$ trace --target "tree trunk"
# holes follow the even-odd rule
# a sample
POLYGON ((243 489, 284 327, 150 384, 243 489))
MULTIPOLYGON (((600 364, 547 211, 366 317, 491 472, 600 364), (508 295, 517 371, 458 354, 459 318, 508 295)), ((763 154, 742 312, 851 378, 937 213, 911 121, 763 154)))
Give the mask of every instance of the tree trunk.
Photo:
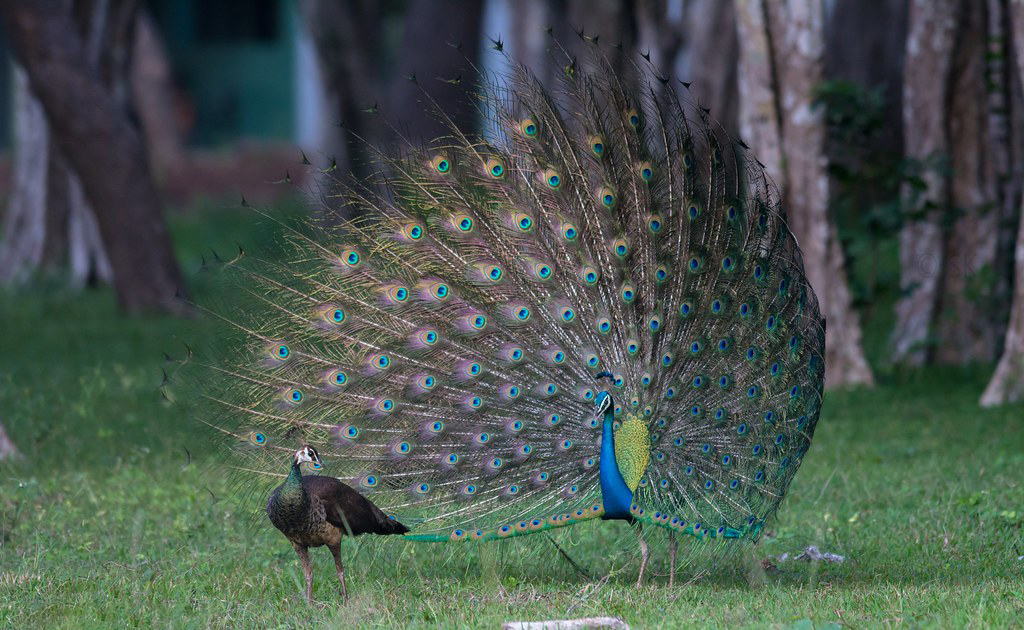
MULTIPOLYGON (((702 106, 709 108, 712 116, 732 135, 738 130, 740 100, 738 95, 739 45, 737 38, 737 13, 734 2, 727 0, 690 0, 683 5, 684 14, 682 27, 683 45, 679 72, 683 81, 691 82, 690 92, 702 106)), ((669 72, 672 68, 667 66, 664 71, 669 72)))
POLYGON ((741 126, 756 157, 764 162, 768 172, 782 187, 789 224, 800 244, 807 276, 818 297, 820 307, 826 319, 826 383, 829 387, 860 384, 871 385, 875 381, 862 351, 860 325, 853 307, 845 275, 844 257, 835 226, 829 214, 829 186, 825 148, 826 132, 823 112, 813 106, 814 88, 823 80, 824 60, 824 12, 821 0, 793 0, 783 3, 763 3, 752 1, 739 3, 739 35, 743 67, 740 71, 741 99, 741 126))
POLYGON ((136 19, 134 48, 131 57, 130 80, 131 96, 143 128, 150 161, 157 174, 173 173, 181 169, 186 161, 184 143, 177 114, 171 65, 159 32, 148 12, 141 11, 136 19))
POLYGON ((47 229, 47 177, 50 149, 50 136, 43 109, 32 93, 26 75, 20 66, 15 66, 13 106, 14 112, 14 160, 12 178, 13 186, 3 224, 3 241, 0 245, 0 284, 23 283, 42 263, 48 235, 53 236, 47 229))
MULTIPOLYGON (((907 157, 921 162, 950 154, 945 126, 956 28, 961 4, 958 0, 910 0, 903 91, 903 120, 905 153, 907 157)), ((926 169, 920 174, 926 187, 916 200, 913 216, 909 217, 900 234, 900 284, 903 296, 896 305, 896 322, 892 337, 892 360, 920 366, 929 358, 928 341, 935 315, 944 260, 941 210, 948 202, 948 190, 945 175, 934 169, 926 169)), ((911 199, 911 190, 907 187, 904 196, 911 199)))
POLYGON ((474 68, 477 64, 481 36, 482 0, 460 2, 458 11, 442 11, 432 0, 413 0, 407 10, 398 64, 398 74, 392 84, 389 108, 395 121, 411 129, 413 143, 430 142, 450 133, 449 123, 439 117, 439 113, 463 132, 474 132, 478 127, 477 111, 466 95, 467 88, 478 81, 474 68), (414 72, 417 78, 417 83, 405 79, 414 72))
MULTIPOLYGON (((1016 240, 1013 301, 1001 357, 994 373, 980 400, 981 405, 987 407, 1024 400, 1024 203, 1021 203, 1020 221, 1016 240)), ((1012 34, 1016 63, 1013 69, 1024 83, 1024 3, 1012 2, 1010 10, 1011 14, 1012 34)))
MULTIPOLYGON (((337 130, 336 137, 323 139, 321 148, 337 163, 337 173, 351 174, 358 179, 365 179, 372 173, 374 160, 371 145, 378 140, 380 125, 378 119, 369 112, 377 104, 383 84, 378 80, 381 75, 384 33, 382 27, 383 9, 375 0, 352 0, 348 2, 336 2, 332 0, 303 0, 300 6, 303 19, 313 41, 324 83, 326 100, 332 128, 337 130)), ((435 42, 431 50, 442 44, 435 42)))
POLYGON ((780 188, 785 184, 784 179, 779 106, 776 99, 776 74, 767 14, 761 0, 737 0, 737 38, 740 43, 738 78, 740 136, 750 148, 750 153, 763 164, 768 175, 780 188))
POLYGON ((2 422, 0 422, 0 461, 7 459, 20 459, 21 455, 13 441, 8 436, 4 429, 2 422))
POLYGON ((935 362, 949 364, 964 364, 977 361, 988 362, 995 360, 1003 330, 994 283, 1000 219, 994 155, 1005 151, 991 135, 986 52, 988 37, 984 3, 968 3, 958 21, 958 39, 954 56, 952 93, 948 120, 952 174, 950 199, 955 218, 945 236, 944 271, 941 282, 936 325, 935 362))
MULTIPOLYGON (((126 47, 112 46, 103 50, 111 58, 101 60, 100 72, 90 66, 87 48, 65 3, 55 0, 4 0, 0 5, 14 54, 25 68, 31 87, 44 108, 52 132, 70 165, 79 175, 86 196, 95 210, 101 240, 106 246, 114 276, 114 284, 121 307, 128 312, 147 310, 182 311, 182 303, 174 297, 183 288, 141 138, 121 104, 126 96, 117 92, 125 88, 110 80, 111 90, 104 87, 102 71, 112 72, 125 62, 126 47)), ((111 11, 115 19, 105 35, 117 37, 124 32, 123 19, 129 14, 134 25, 134 2, 118 3, 111 11)))

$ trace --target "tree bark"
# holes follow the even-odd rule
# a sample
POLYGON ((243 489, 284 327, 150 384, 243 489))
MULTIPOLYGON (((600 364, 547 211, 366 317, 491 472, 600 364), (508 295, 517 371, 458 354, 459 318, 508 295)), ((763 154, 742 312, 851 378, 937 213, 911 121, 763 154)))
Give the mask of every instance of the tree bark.
POLYGON ((13 186, 3 224, 3 241, 0 245, 0 284, 22 283, 42 264, 47 247, 47 237, 54 233, 47 230, 47 177, 50 152, 50 136, 43 109, 31 91, 26 74, 20 66, 14 66, 14 158, 12 178, 13 186))
POLYGON ((780 115, 775 89, 775 65, 769 33, 768 17, 761 0, 738 0, 736 8, 737 18, 737 38, 740 43, 739 48, 738 88, 739 96, 739 122, 740 136, 750 148, 751 154, 763 164, 768 175, 781 188, 784 184, 780 115))
POLYGON ((958 39, 954 54, 953 79, 950 110, 947 118, 952 178, 950 185, 950 203, 954 214, 952 224, 945 234, 944 272, 941 281, 936 324, 935 362, 950 364, 965 364, 978 361, 989 362, 996 359, 998 346, 1003 336, 1003 323, 995 281, 998 252, 998 233, 1001 220, 995 156, 1005 152, 1006 144, 1000 145, 989 131, 995 115, 989 107, 991 81, 987 75, 989 35, 987 28, 984 3, 971 2, 966 5, 958 21, 958 39))
MULTIPOLYGON (((50 127, 71 167, 80 176, 85 195, 95 210, 98 227, 114 273, 114 285, 122 309, 129 312, 162 310, 182 311, 182 303, 174 297, 183 287, 140 134, 132 125, 115 92, 121 88, 112 83, 114 93, 105 88, 101 73, 90 66, 86 46, 65 3, 55 0, 3 0, 0 10, 8 28, 12 50, 27 72, 30 85, 44 108, 50 127)), ((112 68, 127 61, 116 56, 124 53, 114 49, 114 58, 100 68, 112 68)), ((109 32, 115 36, 123 30, 115 21, 109 32)), ((134 12, 118 10, 114 14, 122 16, 134 12)))
MULTIPOLYGON (((956 27, 961 4, 958 0, 911 0, 908 17, 908 32, 904 67, 903 110, 905 156, 922 162, 949 154, 948 136, 945 128, 956 27)), ((914 216, 909 216, 900 234, 900 284, 903 296, 896 305, 896 322, 892 336, 892 360, 913 365, 922 365, 929 357, 928 343, 937 306, 944 259, 941 214, 949 199, 946 176, 934 169, 927 169, 920 173, 926 188, 915 201, 914 216)), ((912 191, 907 186, 903 195, 910 200, 912 191)))
POLYGON ((0 422, 0 461, 7 459, 21 459, 21 454, 12 440, 8 436, 4 429, 2 422, 0 422))
POLYGON ((818 297, 820 307, 826 319, 826 386, 873 385, 874 379, 861 347, 861 330, 848 288, 844 266, 844 256, 834 223, 829 214, 829 186, 825 148, 826 132, 823 112, 813 105, 814 89, 824 76, 824 9, 821 0, 791 0, 784 3, 750 1, 739 3, 739 37, 741 44, 741 128, 756 157, 765 163, 766 170, 782 187, 789 224, 800 245, 808 280, 818 297))
POLYGON ((429 142, 450 133, 449 123, 440 117, 439 113, 463 132, 472 132, 478 128, 477 111, 467 97, 466 90, 480 79, 475 74, 481 36, 482 0, 471 0, 459 3, 459 11, 439 11, 437 3, 430 0, 413 0, 407 10, 398 64, 398 74, 392 84, 389 107, 396 121, 409 126, 414 135, 412 140, 429 142), (406 78, 414 73, 417 79, 416 84, 406 78), (432 52, 428 55, 423 54, 426 49, 432 52))
MULTIPOLYGON (((690 92, 702 106, 709 108, 712 116, 731 134, 736 134, 738 127, 740 100, 738 93, 739 45, 737 38, 737 13, 734 2, 726 0, 690 0, 683 5, 682 50, 679 71, 683 80, 691 83, 690 92)), ((671 67, 666 67, 665 72, 671 71, 671 67)))
POLYGON ((336 163, 338 173, 352 174, 356 179, 364 180, 372 173, 374 160, 371 145, 379 139, 380 121, 369 112, 378 102, 382 87, 380 59, 383 51, 383 8, 374 0, 352 0, 348 2, 336 2, 332 0, 304 0, 300 5, 301 13, 314 45, 323 79, 331 126, 336 132, 335 137, 323 139, 322 147, 336 163))
MULTIPOLYGON (((1014 285, 1012 306, 1001 356, 994 373, 980 399, 980 405, 987 407, 1024 400, 1024 202, 1020 209, 1020 218, 1015 249, 1014 285)), ((1018 0, 1011 3, 1010 9, 1013 41, 1016 60, 1014 70, 1024 83, 1024 3, 1018 0)))

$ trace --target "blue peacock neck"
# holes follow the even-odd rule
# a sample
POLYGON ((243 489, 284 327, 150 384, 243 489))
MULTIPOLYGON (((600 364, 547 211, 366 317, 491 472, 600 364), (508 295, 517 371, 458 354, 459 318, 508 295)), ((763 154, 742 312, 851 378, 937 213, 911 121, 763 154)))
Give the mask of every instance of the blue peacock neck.
POLYGON ((604 508, 604 514, 602 518, 606 520, 619 519, 630 519, 630 508, 632 501, 632 492, 625 482, 619 470, 615 455, 614 438, 614 404, 610 404, 604 413, 599 468, 599 477, 604 508))

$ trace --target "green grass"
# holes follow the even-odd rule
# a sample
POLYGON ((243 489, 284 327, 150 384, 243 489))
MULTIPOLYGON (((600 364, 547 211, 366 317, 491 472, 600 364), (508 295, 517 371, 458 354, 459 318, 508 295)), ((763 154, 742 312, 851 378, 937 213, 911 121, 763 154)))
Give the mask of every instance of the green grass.
MULTIPOLYGON (((829 393, 812 447, 775 524, 760 544, 701 577, 694 563, 681 573, 685 585, 668 590, 659 548, 652 581, 636 589, 637 549, 614 523, 596 523, 558 534, 558 539, 595 577, 583 580, 540 538, 455 548, 364 537, 344 543, 352 603, 341 606, 329 553, 314 549, 316 607, 310 611, 300 599, 301 570, 289 543, 257 515, 261 505, 239 503, 216 472, 216 454, 203 447, 204 435, 178 407, 163 404, 159 395, 163 351, 179 352, 181 341, 202 342, 211 332, 204 322, 154 317, 127 319, 118 314, 109 290, 72 296, 54 283, 0 296, 0 418, 27 456, 26 463, 0 465, 0 627, 497 627, 501 621, 615 615, 638 627, 874 627, 878 626, 971 627, 1012 626, 1024 619, 1024 407, 982 410, 975 406, 988 370, 937 369, 892 375, 876 390, 829 393), (787 562, 765 575, 758 560, 812 545, 847 557, 845 564, 787 562)), ((216 220, 188 214, 174 225, 185 267, 195 269, 204 242, 229 251, 238 233, 249 250, 257 249, 271 237, 254 231, 234 212, 221 212, 216 220)), ((203 299, 212 290, 202 274, 192 276, 191 292, 203 299)))

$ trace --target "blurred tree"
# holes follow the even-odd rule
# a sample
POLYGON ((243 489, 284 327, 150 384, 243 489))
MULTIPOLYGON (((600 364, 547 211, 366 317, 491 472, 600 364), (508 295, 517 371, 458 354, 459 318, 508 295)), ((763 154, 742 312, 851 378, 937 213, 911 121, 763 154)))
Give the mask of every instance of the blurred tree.
POLYGON ((407 8, 399 51, 397 73, 391 85, 388 117, 409 127, 414 136, 427 142, 449 133, 449 121, 461 130, 474 131, 479 127, 476 109, 467 97, 467 93, 479 79, 475 70, 479 54, 483 0, 460 1, 458 11, 439 10, 438 4, 431 0, 411 0, 407 8), (432 113, 434 109, 444 113, 447 121, 432 113), (416 81, 407 80, 415 75, 416 81))
POLYGON ((906 185, 907 210, 900 238, 901 286, 903 294, 896 308, 897 322, 893 332, 893 360, 917 366, 925 362, 960 363, 995 360, 1002 344, 1009 302, 1013 239, 1019 196, 1020 146, 1014 116, 1019 116, 1019 89, 1008 70, 1010 40, 1006 35, 1009 6, 1005 0, 978 2, 913 0, 910 4, 904 80, 904 138, 907 157, 919 164, 918 179, 906 185))
MULTIPOLYGON (((906 156, 922 163, 950 153, 946 129, 953 51, 960 0, 910 0, 903 91, 904 144, 906 156)), ((907 184, 905 196, 914 200, 900 237, 901 298, 896 307, 897 320, 892 335, 894 361, 922 365, 927 359, 927 342, 936 310, 943 259, 941 210, 947 202, 948 180, 938 169, 923 169, 916 189, 907 184)))
MULTIPOLYGON (((682 36, 680 55, 678 66, 683 80, 691 83, 690 92, 701 105, 710 109, 712 114, 730 133, 735 134, 738 128, 738 98, 739 46, 737 36, 735 3, 729 0, 689 0, 682 4, 681 27, 669 22, 670 28, 679 28, 682 36)), ((665 67, 666 71, 672 70, 672 59, 668 58, 665 67)))
MULTIPOLYGON (((1024 400, 1024 204, 1019 201, 1020 215, 1016 240, 1013 297, 1012 307, 1001 357, 994 373, 980 400, 982 406, 991 406, 1024 400)), ((1011 76, 1016 76, 1014 93, 1018 94, 1024 81, 1024 3, 1014 1, 1010 8, 1010 31, 1012 46, 1007 50, 1009 63, 1005 64, 1011 76)), ((1019 116, 1010 116, 1010 137, 1019 137, 1019 116)))
POLYGON ((2 422, 0 422, 0 461, 7 459, 17 459, 21 457, 21 455, 13 441, 8 436, 4 429, 2 422))
MULTIPOLYGON (((42 146, 39 139, 45 132, 49 152, 57 147, 66 162, 47 160, 47 173, 57 185, 66 182, 69 192, 56 203, 68 202, 68 249, 75 277, 95 278, 104 275, 104 252, 108 261, 119 303, 127 311, 183 309, 175 294, 183 287, 140 135, 128 116, 125 79, 138 5, 132 0, 65 3, 59 0, 2 0, 0 8, 16 59, 25 70, 27 84, 44 111, 47 131, 35 134, 35 146, 42 146), (86 198, 94 210, 96 237, 90 237, 89 214, 84 211, 86 198), (82 273, 80 265, 90 270, 82 273)), ((58 205, 51 211, 46 202, 38 206, 38 187, 32 205, 22 206, 19 212, 37 216, 21 225, 44 227, 61 223, 63 212, 58 205)), ((16 244, 19 235, 6 234, 5 249, 16 244)))
POLYGON ((783 2, 744 0, 737 3, 737 21, 740 46, 740 132, 772 178, 781 187, 790 224, 800 244, 809 281, 816 292, 826 320, 827 385, 873 384, 873 376, 861 348, 861 329, 847 285, 844 256, 833 219, 829 215, 829 182, 825 152, 826 131, 823 112, 814 105, 814 93, 824 74, 824 8, 822 0, 790 0, 783 2))
POLYGON ((383 59, 388 51, 384 16, 390 8, 390 3, 371 0, 353 0, 345 3, 332 0, 303 0, 300 5, 305 27, 312 37, 327 98, 330 127, 336 134, 321 141, 321 149, 332 154, 340 173, 351 173, 360 180, 371 173, 372 153, 367 143, 376 140, 378 118, 366 114, 376 106, 383 86, 381 79, 385 65, 383 59))
POLYGON ((477 127, 476 113, 464 95, 473 83, 472 67, 476 62, 481 36, 482 0, 460 3, 457 11, 438 10, 438 4, 424 0, 397 1, 355 0, 340 3, 333 0, 304 0, 300 5, 305 27, 312 37, 325 89, 334 137, 324 138, 320 147, 336 161, 338 171, 365 180, 375 169, 374 147, 396 140, 394 130, 414 143, 442 136, 447 126, 431 113, 433 106, 425 104, 424 92, 462 129, 471 130, 477 127))

